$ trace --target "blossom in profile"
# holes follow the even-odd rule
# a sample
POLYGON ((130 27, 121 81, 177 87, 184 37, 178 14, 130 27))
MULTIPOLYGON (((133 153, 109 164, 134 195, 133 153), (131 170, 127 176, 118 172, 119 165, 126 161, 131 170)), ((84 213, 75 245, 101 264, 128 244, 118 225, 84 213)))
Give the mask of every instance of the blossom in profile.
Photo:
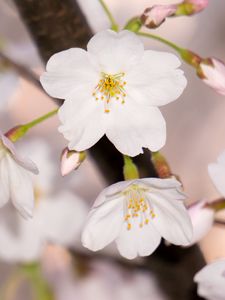
POLYGON ((36 166, 32 161, 27 158, 20 155, 14 145, 4 134, 0 132, 0 206, 3 207, 10 199, 14 206, 24 218, 32 217, 34 203, 33 186, 31 177, 31 173, 38 174, 38 170, 36 166))
POLYGON ((195 275, 194 280, 198 285, 198 289, 197 291, 199 296, 205 298, 203 299, 212 300, 222 300, 224 299, 225 291, 225 259, 221 259, 207 265, 202 269, 195 275))
POLYGON ((61 98, 65 100, 58 113, 61 124, 59 130, 69 142, 68 149, 80 152, 91 147, 105 134, 120 152, 133 157, 143 152, 143 147, 156 151, 165 144, 166 136, 166 126, 165 121, 158 107, 176 100, 182 93, 186 85, 186 80, 182 71, 178 69, 180 62, 176 56, 170 53, 147 50, 145 52, 143 44, 137 35, 127 30, 117 33, 109 29, 98 33, 90 40, 87 46, 87 51, 79 48, 73 48, 57 53, 50 58, 46 66, 47 71, 41 77, 41 82, 45 90, 53 97, 61 98))
POLYGON ((210 58, 206 59, 203 59, 199 65, 197 72, 198 76, 203 80, 203 82, 220 94, 225 95, 225 64, 221 61, 215 58, 210 58))
POLYGON ((129 259, 133 259, 138 256, 149 256, 159 245, 162 237, 171 243, 177 245, 188 245, 192 239, 192 225, 187 211, 182 200, 186 198, 181 189, 181 184, 175 179, 144 178, 128 181, 119 182, 110 186, 103 190, 96 200, 93 207, 88 216, 82 235, 82 245, 94 251, 100 250, 115 240, 119 251, 121 255, 129 259))

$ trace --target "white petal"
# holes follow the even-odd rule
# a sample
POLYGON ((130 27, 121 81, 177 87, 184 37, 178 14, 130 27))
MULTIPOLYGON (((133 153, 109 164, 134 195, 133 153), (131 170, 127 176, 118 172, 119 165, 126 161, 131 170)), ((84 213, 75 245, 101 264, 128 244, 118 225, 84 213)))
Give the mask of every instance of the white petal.
POLYGON ((113 197, 118 198, 119 193, 121 192, 131 184, 136 181, 132 180, 127 180, 129 181, 124 181, 118 182, 107 187, 101 192, 95 201, 93 207, 96 207, 107 201, 110 201, 113 197))
POLYGON ((221 259, 207 265, 196 274, 194 278, 194 281, 198 283, 198 295, 210 300, 222 300, 224 299, 225 289, 225 284, 224 286, 225 278, 224 274, 225 270, 225 259, 221 259))
POLYGON ((151 188, 162 189, 170 189, 179 188, 181 187, 181 183, 177 180, 174 178, 168 178, 164 179, 156 178, 142 178, 139 180, 136 181, 140 184, 144 184, 147 185, 151 188))
POLYGON ((67 98, 72 96, 74 92, 80 89, 84 89, 92 91, 97 83, 98 81, 98 73, 94 69, 89 58, 89 56, 85 50, 78 48, 72 48, 55 54, 50 58, 47 64, 47 71, 41 76, 40 80, 44 88, 52 97, 63 98, 67 98))
POLYGON ((14 144, 15 143, 12 143, 10 139, 9 139, 4 135, 0 132, 0 138, 2 141, 4 145, 11 153, 15 161, 24 168, 35 174, 38 174, 39 172, 37 167, 29 158, 25 157, 24 157, 19 153, 14 144))
POLYGON ((205 237, 212 227, 213 225, 215 212, 211 209, 203 207, 206 205, 205 201, 201 201, 194 204, 188 208, 188 212, 191 218, 192 223, 193 227, 193 236, 191 245, 199 241, 204 237, 205 237))
POLYGON ((28 171, 25 170, 20 166, 8 155, 7 157, 8 161, 9 174, 10 190, 10 196, 13 203, 13 204, 24 218, 27 218, 32 216, 34 204, 34 200, 33 187, 32 180, 28 171))
POLYGON ((143 185, 149 188, 150 191, 154 191, 155 194, 165 198, 165 199, 172 200, 184 200, 187 198, 186 194, 182 191, 181 184, 179 181, 174 178, 163 179, 157 178, 144 178, 136 180, 139 185, 143 185))
POLYGON ((225 166, 221 164, 213 163, 208 165, 208 171, 212 181, 217 189, 220 193, 222 195, 225 197, 225 166))
POLYGON ((39 224, 40 230, 45 237, 47 241, 57 243, 66 246, 74 246, 78 240, 80 236, 81 229, 84 223, 87 213, 87 208, 83 200, 74 195, 68 191, 62 191, 56 196, 52 199, 43 199, 40 203, 35 216, 39 224))
POLYGON ((218 163, 224 165, 225 167, 225 151, 221 153, 217 159, 218 163))
POLYGON ((82 237, 82 242, 83 246, 94 251, 100 250, 110 243, 115 240, 119 233, 121 229, 123 221, 123 198, 114 199, 106 202, 96 208, 92 209, 89 215, 85 226, 83 230, 82 237))
POLYGON ((166 126, 165 121, 161 113, 158 108, 154 107, 148 107, 134 106, 130 103, 128 103, 130 99, 127 99, 127 102, 121 107, 113 107, 113 108, 109 115, 112 113, 110 117, 108 128, 106 134, 109 139, 121 153, 131 156, 135 156, 143 152, 142 148, 144 147, 149 149, 152 151, 156 151, 163 147, 165 143, 166 137, 166 126))
POLYGON ((193 234, 192 224, 190 218, 186 209, 183 203, 177 200, 168 200, 153 193, 148 193, 149 199, 152 206, 155 214, 155 218, 151 220, 152 224, 161 235, 165 239, 170 242, 176 245, 189 245, 191 242, 193 234))
POLYGON ((116 240, 117 247, 121 255, 127 258, 128 259, 133 259, 138 256, 147 256, 153 253, 155 250, 159 245, 161 240, 161 236, 160 235, 154 228, 151 224, 145 225, 141 228, 137 225, 132 227, 131 230, 127 230, 127 224, 125 223, 124 222, 122 230, 119 236, 116 240))
POLYGON ((8 168, 7 159, 3 158, 2 158, 0 162, 0 207, 2 207, 8 202, 9 198, 9 179, 8 168))
POLYGON ((140 104, 143 103, 148 105, 159 106, 164 105, 173 101, 177 99, 182 93, 185 87, 186 87, 187 81, 183 74, 183 71, 176 69, 180 64, 179 59, 174 55, 169 53, 163 52, 151 51, 149 50, 144 52, 144 55, 141 62, 136 66, 128 73, 126 78, 127 82, 127 93, 132 99, 140 104))
POLYGON ((95 144, 105 133, 105 126, 104 113, 95 101, 95 100, 90 97, 89 100, 86 95, 81 95, 78 103, 76 103, 76 100, 68 100, 64 102, 59 111, 59 117, 63 125, 59 127, 59 130, 70 143, 69 143, 68 147, 70 150, 83 151, 89 148, 95 144), (84 100, 84 104, 80 104, 81 100, 84 100))
POLYGON ((121 72, 125 72, 130 69, 133 65, 137 64, 141 58, 144 52, 144 48, 142 43, 140 39, 133 33, 129 31, 125 30, 118 33, 111 30, 107 30, 98 33, 90 40, 87 46, 88 52, 96 58, 100 66, 101 70, 107 73, 115 74, 121 72))

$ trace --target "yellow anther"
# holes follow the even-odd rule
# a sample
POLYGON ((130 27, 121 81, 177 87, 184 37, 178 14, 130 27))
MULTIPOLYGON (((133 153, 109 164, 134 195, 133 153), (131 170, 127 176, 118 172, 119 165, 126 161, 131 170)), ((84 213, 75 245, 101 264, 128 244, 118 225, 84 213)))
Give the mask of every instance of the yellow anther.
POLYGON ((127 230, 130 230, 131 228, 131 224, 129 222, 127 225, 127 230))
POLYGON ((111 111, 109 109, 105 109, 105 113, 109 113, 111 111))

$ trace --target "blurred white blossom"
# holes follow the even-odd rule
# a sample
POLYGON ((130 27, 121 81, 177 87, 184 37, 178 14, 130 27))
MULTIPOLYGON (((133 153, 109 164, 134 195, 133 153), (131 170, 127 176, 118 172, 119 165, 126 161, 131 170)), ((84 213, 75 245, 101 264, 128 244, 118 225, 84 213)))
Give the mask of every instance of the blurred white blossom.
POLYGON ((87 46, 88 51, 78 48, 69 49, 53 55, 47 63, 47 72, 41 76, 41 83, 47 92, 54 97, 65 99, 64 103, 59 110, 59 117, 62 124, 59 130, 69 142, 68 148, 71 150, 82 151, 91 147, 105 134, 119 151, 130 156, 134 156, 143 152, 142 147, 146 147, 153 151, 160 149, 165 143, 166 135, 166 128, 165 121, 158 107, 164 105, 177 99, 183 91, 186 85, 186 80, 181 70, 177 69, 180 65, 179 59, 173 54, 148 50, 144 51, 144 47, 141 41, 134 33, 127 31, 115 32, 108 30, 97 33, 89 42, 87 46))
POLYGON ((225 294, 225 259, 221 259, 221 260, 216 261, 207 265, 195 275, 194 280, 198 285, 198 295, 208 300, 224 300, 225 294))
POLYGON ((70 189, 66 190, 61 190, 54 194, 55 185, 57 184, 54 180, 56 169, 51 159, 49 146, 39 139, 31 143, 29 147, 39 166, 40 171, 40 175, 32 178, 35 190, 35 196, 36 204, 33 219, 29 220, 25 220, 13 210, 10 204, 6 205, 0 212, 0 245, 0 259, 9 262, 27 262, 39 259, 44 248, 49 242, 66 246, 79 247, 80 243, 80 234, 87 212, 87 208, 85 202, 72 193, 70 189))
POLYGON ((119 251, 121 255, 129 259, 133 259, 137 256, 146 256, 151 254, 159 245, 162 237, 168 241, 176 245, 187 245, 191 242, 192 236, 192 225, 187 211, 184 205, 183 201, 185 197, 181 190, 181 185, 177 180, 173 179, 144 178, 135 180, 119 182, 106 188, 97 198, 89 215, 82 234, 82 244, 86 247, 94 251, 100 250, 110 243, 115 240, 119 251))

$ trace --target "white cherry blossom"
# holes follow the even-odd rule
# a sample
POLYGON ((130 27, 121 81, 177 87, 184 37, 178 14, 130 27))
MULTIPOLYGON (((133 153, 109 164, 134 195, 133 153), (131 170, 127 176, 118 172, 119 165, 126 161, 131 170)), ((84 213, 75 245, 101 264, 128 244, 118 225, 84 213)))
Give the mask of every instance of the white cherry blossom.
POLYGON ((198 295, 208 300, 224 300, 225 292, 225 259, 221 259, 207 265, 202 269, 195 275, 194 280, 198 285, 198 295))
POLYGON ((24 157, 19 154, 14 145, 7 137, 0 132, 0 207, 4 206, 10 199, 14 206, 25 219, 32 216, 34 204, 33 186, 31 177, 31 173, 37 174, 38 170, 35 164, 27 158, 24 157))
POLYGON ((192 236, 192 225, 187 211, 182 200, 186 199, 181 189, 181 185, 177 180, 173 179, 144 178, 128 181, 119 182, 103 190, 96 200, 88 218, 82 234, 82 242, 84 246, 94 251, 100 250, 110 243, 115 240, 119 251, 121 255, 129 259, 133 259, 137 256, 146 256, 151 254, 159 245, 162 237, 168 241, 176 245, 187 245, 191 242, 192 236))
POLYGON ((176 56, 170 53, 148 50, 144 51, 144 47, 140 39, 133 33, 125 30, 118 33, 110 30, 106 30, 98 33, 90 40, 87 46, 87 51, 79 48, 72 48, 53 55, 48 62, 47 71, 41 77, 41 82, 45 90, 53 97, 65 99, 64 103, 59 110, 59 117, 62 124, 58 129, 69 142, 68 146, 70 150, 82 151, 91 147, 105 134, 120 152, 133 157, 143 152, 142 146, 154 151, 164 146, 166 138, 166 126, 165 121, 158 107, 176 100, 182 93, 186 85, 186 80, 182 71, 178 69, 180 62, 176 56))

